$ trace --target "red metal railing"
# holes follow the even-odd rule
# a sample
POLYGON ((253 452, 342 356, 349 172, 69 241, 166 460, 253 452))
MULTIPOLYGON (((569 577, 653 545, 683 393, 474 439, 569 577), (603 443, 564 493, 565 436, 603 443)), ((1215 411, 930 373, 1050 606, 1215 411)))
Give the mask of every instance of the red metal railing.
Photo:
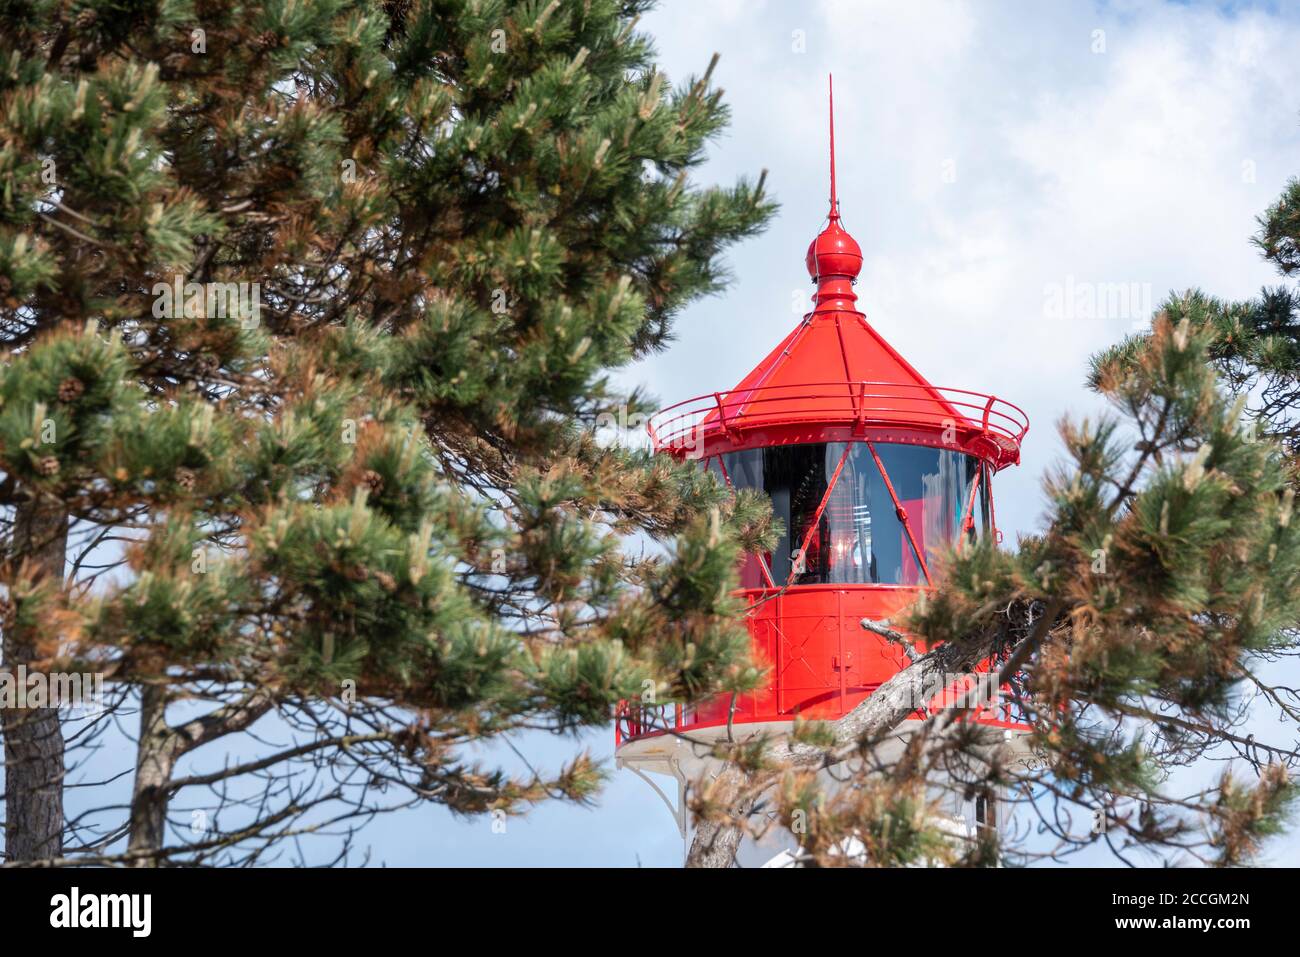
MULTIPOLYGON (((616 748, 626 742, 673 732, 685 734, 727 724, 725 716, 702 720, 693 707, 684 707, 680 704, 647 705, 623 699, 616 705, 614 716, 616 748)), ((1014 700, 1008 696, 986 702, 972 712, 969 719, 989 727, 1020 731, 1028 730, 1014 700)), ((798 716, 792 712, 787 714, 742 715, 735 719, 735 725, 742 726, 756 721, 765 722, 793 720, 798 716)), ((966 690, 965 686, 954 686, 935 697, 956 703, 966 690)), ((934 712, 930 709, 920 709, 912 718, 923 718, 934 712)), ((849 708, 841 708, 840 714, 848 713, 849 708)))
POLYGON ((693 709, 684 709, 680 703, 649 705, 623 700, 618 703, 615 712, 615 726, 616 746, 621 745, 624 741, 680 728, 692 723, 693 709))
POLYGON ((996 397, 968 390, 924 385, 865 381, 840 381, 751 387, 694 397, 663 408, 650 418, 647 428, 656 451, 681 449, 701 433, 722 432, 736 436, 749 429, 786 424, 850 424, 859 428, 886 426, 943 430, 949 428, 986 436, 1004 453, 1015 456, 1030 425, 1026 414, 1018 406, 996 397))

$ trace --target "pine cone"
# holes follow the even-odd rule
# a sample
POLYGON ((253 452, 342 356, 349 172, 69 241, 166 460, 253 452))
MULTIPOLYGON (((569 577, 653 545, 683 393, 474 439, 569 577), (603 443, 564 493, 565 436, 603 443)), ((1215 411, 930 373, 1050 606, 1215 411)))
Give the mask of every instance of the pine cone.
POLYGON ((59 402, 67 404, 75 401, 83 395, 85 391, 85 386, 78 378, 71 376, 64 379, 60 385, 57 393, 59 402))
POLYGON ((359 565, 352 565, 346 571, 346 575, 349 580, 356 582, 364 582, 369 578, 369 574, 365 568, 359 565))
POLYGON ((60 470, 60 464, 58 458, 54 456, 45 456, 38 461, 37 466, 37 470, 40 475, 47 477, 51 477, 58 474, 60 470))
POLYGON ((97 20, 97 11, 93 9, 87 8, 79 12, 74 21, 76 27, 81 30, 85 30, 94 25, 97 20))
POLYGON ((376 571, 373 576, 382 589, 386 592, 392 593, 397 589, 397 583, 393 576, 386 572, 382 571, 376 571))
POLYGON ((267 30, 258 36, 256 41, 258 45, 265 49, 272 49, 278 47, 281 41, 279 35, 273 30, 267 30))
POLYGON ((197 483, 197 477, 194 471, 185 467, 179 467, 175 470, 174 477, 174 481, 179 487, 187 491, 192 491, 195 487, 197 483))
POLYGON ((381 475, 374 470, 368 469, 362 473, 361 480, 369 489, 372 495, 376 496, 384 489, 384 481, 381 475))

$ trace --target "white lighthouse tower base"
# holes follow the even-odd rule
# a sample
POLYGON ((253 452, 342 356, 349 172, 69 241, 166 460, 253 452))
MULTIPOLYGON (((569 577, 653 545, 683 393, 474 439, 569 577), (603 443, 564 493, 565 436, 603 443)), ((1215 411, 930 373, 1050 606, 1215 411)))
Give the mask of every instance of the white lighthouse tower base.
MULTIPOLYGON (((725 727, 693 730, 688 736, 666 733, 625 742, 616 753, 616 767, 630 770, 648 783, 669 810, 683 840, 683 863, 686 857, 694 831, 687 803, 687 791, 694 783, 719 774, 723 764, 708 753, 710 744, 728 734, 725 727)), ((959 843, 976 840, 983 829, 1003 829, 1009 824, 1008 805, 1002 794, 987 790, 968 800, 958 796, 959 786, 938 780, 934 785, 937 809, 932 823, 959 843)), ((736 866, 769 868, 800 867, 798 837, 775 823, 758 838, 745 837, 736 853, 736 866)), ((1003 760, 1025 759, 1030 753, 1026 735, 989 727, 984 748, 990 756, 995 750, 1003 760)), ((786 735, 791 728, 790 722, 767 722, 730 729, 734 739, 741 742, 764 734, 772 738, 786 735)), ((903 728, 879 748, 878 757, 885 764, 900 756, 911 730, 903 728)), ((847 864, 863 855, 865 848, 853 838, 843 848, 847 864)), ((822 786, 828 791, 853 784, 838 780, 826 770, 821 775, 822 786)))

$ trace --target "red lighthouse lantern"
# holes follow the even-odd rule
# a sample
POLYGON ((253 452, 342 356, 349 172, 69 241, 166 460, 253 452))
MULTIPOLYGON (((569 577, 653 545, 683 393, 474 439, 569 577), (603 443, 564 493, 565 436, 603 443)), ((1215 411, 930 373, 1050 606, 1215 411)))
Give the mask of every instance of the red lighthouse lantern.
MULTIPOLYGON (((746 555, 741 572, 741 594, 749 605, 747 622, 757 652, 771 667, 767 686, 736 701, 718 700, 688 708, 630 705, 621 709, 615 726, 619 766, 674 775, 681 785, 709 764, 698 744, 722 734, 779 733, 798 717, 831 721, 846 714, 909 663, 902 649, 861 626, 862 619, 889 620, 935 583, 938 555, 988 536, 998 537, 993 501, 994 476, 1018 459, 1029 422, 1020 408, 988 394, 933 385, 883 339, 856 306, 855 284, 864 259, 857 243, 842 226, 836 190, 832 117, 829 221, 809 247, 805 263, 816 288, 813 309, 736 387, 670 405, 651 418, 649 431, 657 452, 698 461, 730 487, 760 490, 770 497, 785 534, 772 552, 746 555)), ((1026 730, 1000 709, 990 709, 974 719, 1008 735, 1026 730)), ((675 812, 685 834, 680 797, 675 812)))

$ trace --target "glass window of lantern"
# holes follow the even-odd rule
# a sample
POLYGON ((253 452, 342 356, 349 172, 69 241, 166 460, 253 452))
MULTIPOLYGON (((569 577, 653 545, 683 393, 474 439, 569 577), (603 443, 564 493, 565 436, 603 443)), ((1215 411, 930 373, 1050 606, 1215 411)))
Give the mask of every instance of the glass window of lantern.
MULTIPOLYGON (((783 531, 776 548, 765 556, 774 582, 780 586, 789 578, 793 553, 799 546, 799 538, 792 539, 793 532, 805 530, 826 491, 829 475, 825 469, 825 444, 810 444, 754 449, 723 455, 733 487, 762 490, 771 498, 775 518, 780 520, 783 531)), ((743 587, 759 587, 742 581, 743 587)), ((750 577, 745 569, 741 579, 750 577)))
POLYGON ((727 486, 727 478, 723 470, 720 456, 711 456, 704 460, 704 466, 705 470, 713 475, 720 485, 727 486))
POLYGON ((876 446, 882 465, 890 477, 900 504, 907 514, 912 537, 932 570, 942 551, 956 545, 973 504, 976 513, 974 527, 985 533, 988 529, 978 492, 972 504, 971 495, 980 467, 978 459, 956 451, 911 445, 882 444, 876 446))
MULTIPOLYGON (((771 586, 776 581, 764 566, 771 556, 762 556, 751 553, 745 553, 740 571, 740 587, 746 589, 757 589, 771 586)), ((738 488, 762 487, 742 484, 736 485, 731 478, 729 468, 725 468, 721 456, 710 456, 703 460, 704 469, 715 477, 720 484, 738 488)), ((753 480, 751 475, 746 481, 753 480)))
POLYGON ((992 470, 985 464, 980 465, 981 470, 977 500, 977 519, 980 537, 986 536, 992 533, 991 483, 992 470))
MULTIPOLYGON (((747 450, 722 456, 733 487, 759 489, 768 494, 784 531, 773 553, 748 559, 742 573, 742 587, 755 588, 765 584, 759 560, 765 561, 777 586, 787 582, 794 567, 794 584, 837 583, 925 584, 925 578, 912 541, 930 566, 943 549, 956 543, 971 504, 971 492, 980 468, 978 460, 958 452, 921 446, 879 444, 875 447, 909 523, 906 530, 869 446, 858 442, 784 446, 747 450), (808 532, 838 467, 840 474, 812 533, 808 532)), ((988 531, 987 483, 982 481, 975 497, 975 529, 988 531)))

